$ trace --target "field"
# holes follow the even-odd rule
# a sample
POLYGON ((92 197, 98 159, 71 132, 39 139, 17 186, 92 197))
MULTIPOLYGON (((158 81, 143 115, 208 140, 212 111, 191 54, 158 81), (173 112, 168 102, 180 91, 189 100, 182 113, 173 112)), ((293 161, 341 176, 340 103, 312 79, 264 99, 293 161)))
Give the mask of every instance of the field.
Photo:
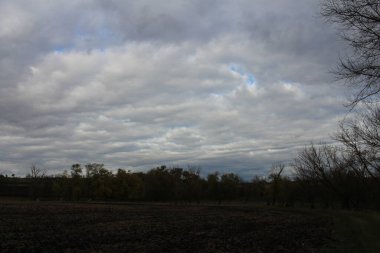
POLYGON ((236 206, 198 206, 143 204, 126 204, 120 205, 79 203, 2 201, 0 208, 0 252, 318 252, 326 247, 331 238, 331 219, 325 216, 311 215, 307 213, 273 209, 236 206))
POLYGON ((120 205, 79 203, 2 201, 0 208, 0 252, 318 252, 329 243, 331 232, 331 219, 327 217, 311 215, 306 213, 237 206, 205 206, 142 204, 126 204, 120 205))

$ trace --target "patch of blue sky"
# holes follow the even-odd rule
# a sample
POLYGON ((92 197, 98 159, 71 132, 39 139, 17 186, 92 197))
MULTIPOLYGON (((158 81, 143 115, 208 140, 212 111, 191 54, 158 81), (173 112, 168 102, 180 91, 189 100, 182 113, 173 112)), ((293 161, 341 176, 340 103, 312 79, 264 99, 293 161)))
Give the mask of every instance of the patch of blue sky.
POLYGON ((69 52, 72 48, 73 50, 73 46, 56 46, 53 50, 55 53, 59 54, 63 54, 69 52))
POLYGON ((245 72, 243 67, 237 64, 233 63, 231 64, 230 65, 230 70, 233 72, 237 73, 241 75, 244 75, 245 72))
POLYGON ((54 50, 54 52, 59 53, 63 53, 67 50, 66 49, 65 47, 56 47, 54 50))
POLYGON ((245 67, 241 65, 235 63, 231 63, 229 67, 231 71, 240 75, 245 81, 248 86, 252 86, 256 84, 256 80, 255 75, 247 71, 245 67))
POLYGON ((81 27, 77 27, 76 31, 74 37, 75 35, 76 40, 80 40, 85 41, 90 45, 87 45, 93 48, 97 48, 103 52, 110 46, 121 43, 122 41, 122 35, 116 32, 111 28, 108 26, 104 24, 98 26, 93 29, 88 29, 81 27))
POLYGON ((248 75, 247 73, 247 78, 246 83, 249 85, 254 85, 256 84, 256 80, 254 76, 254 75, 249 73, 248 75))

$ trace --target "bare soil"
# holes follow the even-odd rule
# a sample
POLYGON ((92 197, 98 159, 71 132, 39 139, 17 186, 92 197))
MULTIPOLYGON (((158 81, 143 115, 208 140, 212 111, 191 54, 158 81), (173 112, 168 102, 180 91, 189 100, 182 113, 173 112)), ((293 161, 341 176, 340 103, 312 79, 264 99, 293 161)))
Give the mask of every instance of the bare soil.
POLYGON ((121 205, 74 203, 46 202, 0 201, 0 252, 319 252, 325 250, 330 241, 331 235, 332 222, 330 218, 309 213, 265 208, 259 208, 239 206, 185 206, 181 205, 125 204, 121 205))

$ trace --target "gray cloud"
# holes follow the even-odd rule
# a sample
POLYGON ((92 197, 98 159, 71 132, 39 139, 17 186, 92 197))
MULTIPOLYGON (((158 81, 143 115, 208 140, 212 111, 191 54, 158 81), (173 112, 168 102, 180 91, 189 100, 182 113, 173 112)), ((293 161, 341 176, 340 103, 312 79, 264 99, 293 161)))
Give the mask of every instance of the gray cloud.
POLYGON ((34 163, 47 168, 53 172, 67 168, 73 163, 102 162, 111 168, 124 167, 142 170, 161 164, 202 166, 204 173, 215 170, 239 172, 244 177, 266 173, 272 162, 291 160, 299 148, 311 141, 327 140, 346 111, 342 105, 347 92, 333 82, 328 72, 333 67, 342 44, 336 37, 334 29, 326 25, 318 16, 318 2, 310 0, 301 2, 293 0, 266 2, 261 0, 215 1, 170 1, 159 4, 153 1, 56 1, 49 3, 42 1, 4 1, 0 2, 0 115, 0 172, 24 174, 27 167, 34 163))

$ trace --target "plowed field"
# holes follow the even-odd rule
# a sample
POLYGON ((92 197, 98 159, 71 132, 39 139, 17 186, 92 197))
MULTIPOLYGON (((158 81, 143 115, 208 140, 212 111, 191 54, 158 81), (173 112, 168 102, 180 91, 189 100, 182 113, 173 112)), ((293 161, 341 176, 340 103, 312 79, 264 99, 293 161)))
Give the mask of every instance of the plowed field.
POLYGON ((0 206, 0 252, 318 252, 328 244, 331 236, 331 220, 326 217, 291 211, 249 207, 194 206, 140 204, 122 204, 124 205, 49 202, 33 202, 1 201, 0 206))

